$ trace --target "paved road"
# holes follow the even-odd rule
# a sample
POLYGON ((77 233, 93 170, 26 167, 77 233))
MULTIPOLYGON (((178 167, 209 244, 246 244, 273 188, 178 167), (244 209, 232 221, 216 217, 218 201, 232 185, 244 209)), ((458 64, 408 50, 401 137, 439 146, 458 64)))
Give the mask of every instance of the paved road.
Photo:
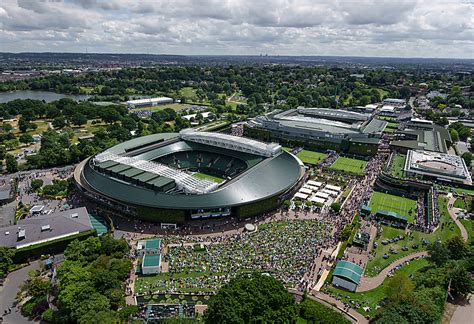
POLYGON ((15 300, 16 295, 21 285, 28 277, 28 272, 31 270, 39 269, 39 261, 34 261, 30 265, 13 272, 8 275, 4 283, 3 287, 0 288, 0 315, 2 315, 6 309, 12 307, 12 313, 3 317, 3 323, 8 324, 18 324, 29 323, 28 319, 24 317, 18 312, 14 306, 15 300))
POLYGON ((452 194, 449 194, 448 209, 448 211, 451 217, 456 224, 459 228, 460 229, 462 238, 466 241, 468 240, 468 233, 464 226, 458 219, 456 214, 459 210, 459 208, 454 208, 453 206, 456 199, 452 194))
POLYGON ((383 283, 389 272, 405 262, 416 258, 429 255, 426 251, 422 251, 408 255, 402 258, 397 260, 381 271, 377 276, 373 277, 362 277, 360 284, 357 289, 357 292, 363 292, 374 289, 383 283))
POLYGON ((474 301, 471 300, 472 296, 471 294, 467 299, 465 304, 457 306, 457 307, 450 321, 450 324, 461 324, 472 323, 474 315, 474 301))

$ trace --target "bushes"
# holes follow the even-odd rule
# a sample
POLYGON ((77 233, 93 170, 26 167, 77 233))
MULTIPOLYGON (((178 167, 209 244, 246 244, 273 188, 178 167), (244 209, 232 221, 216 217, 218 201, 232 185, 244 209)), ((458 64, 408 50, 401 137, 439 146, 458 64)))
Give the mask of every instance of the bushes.
POLYGON ((304 297, 302 302, 300 304, 300 316, 306 320, 311 323, 351 323, 342 314, 309 298, 304 297))
POLYGON ((29 317, 33 317, 41 314, 47 310, 49 306, 47 301, 46 296, 40 296, 38 297, 32 298, 25 303, 21 308, 21 311, 23 315, 29 317))

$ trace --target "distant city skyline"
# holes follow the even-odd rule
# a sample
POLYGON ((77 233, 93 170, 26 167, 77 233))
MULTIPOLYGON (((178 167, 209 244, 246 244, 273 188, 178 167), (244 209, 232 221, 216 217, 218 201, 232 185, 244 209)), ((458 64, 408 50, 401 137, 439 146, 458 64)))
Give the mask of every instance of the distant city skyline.
POLYGON ((470 1, 434 1, 412 0, 386 1, 319 1, 301 0, 291 1, 207 0, 145 1, 123 0, 51 0, 47 1, 25 0, 3 0, 0 5, 0 52, 58 52, 123 53, 200 55, 312 55, 395 57, 463 58, 474 58, 474 3, 470 1))

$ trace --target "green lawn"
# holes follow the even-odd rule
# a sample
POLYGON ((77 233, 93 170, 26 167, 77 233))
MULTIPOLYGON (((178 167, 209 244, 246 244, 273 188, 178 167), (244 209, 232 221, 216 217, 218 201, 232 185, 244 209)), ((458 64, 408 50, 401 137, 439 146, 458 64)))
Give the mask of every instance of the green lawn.
POLYGON ((297 155, 297 157, 301 159, 304 163, 311 164, 317 164, 319 163, 327 157, 327 154, 306 150, 301 150, 297 155))
POLYGON ((463 219, 465 220, 460 220, 460 221, 464 226, 468 233, 468 241, 473 241, 474 239, 474 222, 473 220, 469 220, 463 219))
POLYGON ((393 159, 392 165, 390 170, 390 174, 395 177, 404 178, 405 176, 404 168, 406 159, 406 155, 398 154, 396 154, 393 159))
POLYGON ((396 129, 392 128, 390 128, 386 127, 383 132, 392 133, 396 131, 396 129))
POLYGON ((220 183, 224 181, 224 179, 222 178, 211 175, 204 173, 198 172, 193 174, 194 177, 201 179, 209 180, 218 183, 220 183))
MULTIPOLYGON (((354 293, 332 287, 325 288, 332 293, 338 295, 343 301, 348 302, 352 300, 359 303, 360 307, 358 308, 354 307, 358 312, 365 316, 373 317, 376 313, 376 307, 385 297, 385 287, 392 278, 386 278, 382 284, 378 287, 374 289, 365 292, 359 293, 354 293), (369 307, 372 309, 368 312, 364 311, 362 307, 369 307)), ((396 269, 396 273, 401 272, 410 275, 429 265, 428 260, 425 258, 422 259, 414 260, 407 265, 404 266, 397 270, 396 269)))
POLYGON ((459 229, 452 220, 447 210, 447 199, 441 195, 438 199, 439 209, 441 214, 440 225, 433 233, 428 234, 417 231, 412 231, 409 237, 405 234, 405 230, 393 228, 388 226, 382 226, 383 231, 379 238, 376 240, 377 248, 373 250, 375 254, 368 262, 365 271, 365 276, 375 276, 384 268, 398 259, 410 254, 421 251, 426 250, 426 245, 421 244, 423 239, 431 242, 438 240, 444 241, 451 237, 460 235, 460 231, 459 229), (403 240, 385 245, 381 244, 383 240, 395 237, 401 235, 406 236, 403 240), (405 246, 409 248, 407 251, 400 250, 405 246), (417 249, 411 248, 415 244, 419 245, 417 249), (385 253, 389 256, 387 259, 382 258, 385 253), (390 249, 394 250, 398 253, 389 253, 390 249))
POLYGON ((179 92, 180 96, 184 97, 189 100, 194 101, 198 100, 198 98, 196 94, 196 89, 195 89, 191 87, 184 87, 179 90, 179 92))
POLYGON ((454 203, 454 207, 464 209, 466 209, 466 205, 463 199, 458 199, 460 198, 456 199, 454 203))
POLYGON ((416 201, 411 199, 406 198, 389 194, 378 192, 374 192, 372 196, 370 201, 369 206, 372 209, 372 213, 377 213, 375 212, 382 211, 395 212, 400 215, 408 217, 408 222, 412 224, 416 209, 416 201), (412 214, 410 216, 409 212, 410 208, 412 210, 412 214))
POLYGON ((362 160, 355 159, 343 157, 339 157, 331 166, 330 168, 336 170, 338 170, 359 175, 363 175, 364 173, 365 167, 367 164, 367 162, 362 160))

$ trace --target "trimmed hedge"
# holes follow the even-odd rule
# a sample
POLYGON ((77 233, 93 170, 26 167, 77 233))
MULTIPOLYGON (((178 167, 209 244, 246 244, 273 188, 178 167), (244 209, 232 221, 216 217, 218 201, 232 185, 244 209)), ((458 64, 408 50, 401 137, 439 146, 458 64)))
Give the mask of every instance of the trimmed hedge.
POLYGON ((252 204, 236 207, 235 215, 239 218, 245 218, 260 215, 266 212, 276 209, 278 206, 278 197, 272 197, 265 200, 260 201, 252 204))
POLYGON ((185 211, 181 210, 173 210, 157 209, 140 206, 137 209, 137 216, 144 220, 156 222, 174 223, 181 224, 185 222, 186 215, 185 211))
POLYGON ((69 243, 76 239, 83 240, 91 236, 96 235, 96 230, 92 229, 72 236, 62 238, 51 241, 38 244, 22 248, 16 250, 13 260, 16 263, 21 263, 25 262, 29 259, 34 259, 38 258, 43 254, 55 254, 63 252, 69 243))

